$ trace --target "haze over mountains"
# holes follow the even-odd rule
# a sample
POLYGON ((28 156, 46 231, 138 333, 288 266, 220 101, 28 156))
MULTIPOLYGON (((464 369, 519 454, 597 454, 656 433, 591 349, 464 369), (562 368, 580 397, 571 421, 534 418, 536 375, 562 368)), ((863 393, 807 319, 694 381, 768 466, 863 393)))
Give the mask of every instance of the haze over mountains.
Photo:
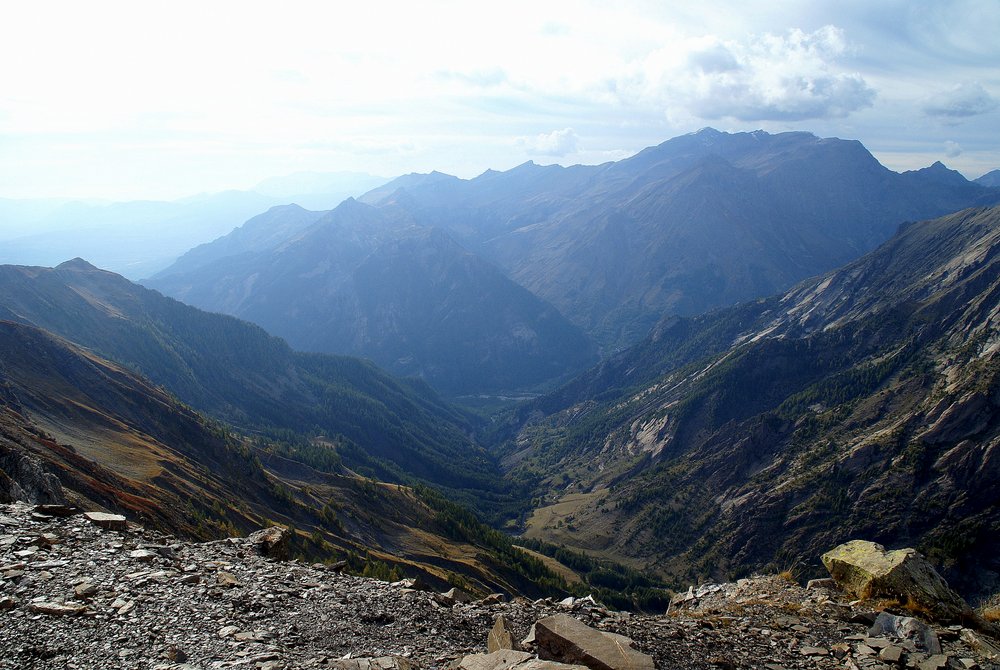
POLYGON ((1000 200, 1000 192, 972 182, 938 163, 926 169, 899 174, 882 167, 860 143, 799 133, 725 133, 706 129, 642 151, 630 159, 598 166, 542 167, 532 163, 466 180, 438 173, 403 176, 313 221, 304 212, 282 208, 247 223, 241 230, 189 253, 146 284, 190 304, 252 320, 300 349, 368 357, 396 374, 419 376, 451 395, 526 389, 579 370, 592 361, 591 346, 610 351, 638 342, 664 314, 688 315, 781 291, 802 279, 841 265, 888 239, 900 223, 1000 200))
POLYGON ((314 208, 331 208, 348 196, 362 193, 382 183, 384 179, 360 173, 302 173, 263 181, 252 190, 202 194, 173 201, 91 202, 36 200, 0 200, 0 263, 53 266, 74 257, 84 257, 96 265, 135 279, 147 277, 166 267, 195 245, 216 239, 271 206, 295 202, 314 208))
POLYGON ((25 475, 48 470, 89 503, 115 508, 115 489, 125 492, 119 505, 176 532, 219 533, 271 519, 291 520, 319 533, 335 553, 361 550, 425 570, 442 562, 481 583, 526 593, 558 583, 500 533, 482 526, 463 504, 584 572, 594 557, 625 561, 640 572, 600 567, 596 584, 640 592, 658 575, 678 587, 705 575, 727 578, 794 564, 854 536, 924 550, 967 593, 984 593, 1000 585, 1000 458, 1000 265, 1000 189, 968 180, 940 164, 901 174, 883 168, 860 143, 797 133, 723 133, 707 129, 601 166, 523 166, 466 180, 439 173, 408 175, 323 212, 294 205, 272 206, 212 243, 196 246, 143 287, 77 258, 54 267, 0 266, 0 397, 7 454, 28 455, 33 467, 1 465, 6 489, 48 479, 25 475), (525 393, 545 395, 488 416, 451 406, 446 397, 525 393), (205 499, 235 512, 155 516, 185 496, 205 499))

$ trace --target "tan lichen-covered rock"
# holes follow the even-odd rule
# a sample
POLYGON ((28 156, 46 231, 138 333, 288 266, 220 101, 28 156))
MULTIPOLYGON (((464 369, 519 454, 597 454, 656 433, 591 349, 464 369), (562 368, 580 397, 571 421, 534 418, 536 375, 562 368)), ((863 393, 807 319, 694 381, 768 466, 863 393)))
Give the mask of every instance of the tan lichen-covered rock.
POLYGON ((903 549, 888 551, 881 545, 864 540, 852 540, 822 555, 822 562, 840 588, 860 598, 889 598, 896 599, 941 621, 967 620, 973 617, 973 610, 957 593, 952 590, 927 560, 914 549, 903 549))
POLYGON ((490 631, 487 638, 487 649, 490 653, 504 649, 516 650, 520 651, 520 646, 514 638, 514 634, 511 625, 501 613, 497 618, 493 627, 490 631))
POLYGON ((613 637, 589 626, 567 615, 557 614, 537 621, 535 625, 535 639, 540 659, 551 660, 563 663, 584 665, 593 670, 655 670, 652 657, 633 649, 629 640, 620 636, 613 637))

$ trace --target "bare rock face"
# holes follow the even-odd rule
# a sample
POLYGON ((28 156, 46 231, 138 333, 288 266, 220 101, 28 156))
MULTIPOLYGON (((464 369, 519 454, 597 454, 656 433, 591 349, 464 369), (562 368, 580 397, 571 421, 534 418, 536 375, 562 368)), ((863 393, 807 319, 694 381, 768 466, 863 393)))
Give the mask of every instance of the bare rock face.
POLYGON ((283 526, 272 526, 255 532, 248 536, 247 541, 255 546, 257 553, 262 556, 276 560, 289 560, 289 529, 283 526))
POLYGON ((613 637, 591 627, 569 616, 561 613, 538 620, 535 625, 535 636, 539 657, 544 660, 552 660, 564 663, 585 665, 592 670, 655 670, 652 657, 635 650, 620 636, 613 637))
POLYGON ((927 560, 915 550, 910 548, 891 551, 876 543, 860 540, 852 540, 822 555, 823 563, 840 588, 860 598, 867 599, 881 597, 898 599, 911 607, 928 613, 932 618, 942 621, 961 621, 973 618, 973 610, 959 595, 952 590, 927 560))
POLYGON ((0 445, 0 502, 4 503, 20 500, 39 503, 62 504, 66 502, 60 482, 56 476, 46 471, 37 459, 9 445, 0 445))

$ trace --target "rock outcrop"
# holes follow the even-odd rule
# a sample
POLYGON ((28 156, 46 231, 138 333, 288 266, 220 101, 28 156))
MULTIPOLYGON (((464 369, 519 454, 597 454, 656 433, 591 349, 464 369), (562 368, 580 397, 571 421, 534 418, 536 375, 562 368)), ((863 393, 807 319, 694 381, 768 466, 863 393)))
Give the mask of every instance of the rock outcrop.
POLYGON ((276 560, 287 560, 289 556, 289 530, 283 526, 272 526, 253 533, 246 539, 255 546, 259 555, 276 560))
POLYGON ((897 599, 912 609, 925 612, 935 619, 947 622, 971 620, 974 614, 970 606, 950 588, 929 562, 914 549, 903 549, 888 551, 881 545, 863 540, 852 540, 822 555, 824 565, 842 589, 862 599, 881 598, 897 599))

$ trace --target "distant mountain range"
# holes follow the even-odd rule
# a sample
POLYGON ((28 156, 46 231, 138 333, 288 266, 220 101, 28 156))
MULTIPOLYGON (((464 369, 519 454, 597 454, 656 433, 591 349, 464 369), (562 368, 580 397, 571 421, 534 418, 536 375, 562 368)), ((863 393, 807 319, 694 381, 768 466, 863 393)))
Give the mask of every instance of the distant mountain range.
POLYGON ((609 359, 558 392, 525 406, 507 424, 516 429, 499 451, 510 478, 535 478, 538 505, 527 524, 527 535, 607 555, 629 557, 635 566, 693 580, 696 575, 732 576, 763 568, 799 566, 810 574, 821 549, 855 537, 895 546, 915 546, 938 562, 966 592, 991 592, 1000 582, 1000 320, 1000 207, 967 210, 932 221, 909 224, 876 250, 838 270, 803 283, 780 295, 693 317, 664 319, 646 341, 609 359))
POLYGON ((134 279, 148 277, 166 267, 194 246, 216 239, 272 206, 294 203, 310 208, 331 208, 346 198, 366 192, 387 180, 360 173, 300 173, 285 177, 266 180, 250 191, 232 191, 204 194, 172 201, 86 202, 67 200, 0 200, 0 263, 52 266, 75 257, 84 257, 95 264, 134 279))
POLYGON ((509 279, 493 265, 464 249, 442 230, 413 225, 409 217, 350 200, 308 225, 311 217, 300 209, 277 208, 215 243, 196 249, 178 261, 176 267, 144 283, 190 304, 253 321, 301 350, 342 353, 367 357, 397 375, 420 377, 440 390, 453 395, 503 391, 542 383, 578 372, 596 360, 587 337, 549 305, 509 279), (284 227, 289 233, 285 237, 269 236, 265 242, 257 231, 273 232, 284 227), (187 267, 189 272, 172 272, 187 267))
POLYGON ((889 237, 902 222, 1000 201, 1000 191, 973 183, 938 163, 926 169, 899 174, 882 167, 860 143, 797 133, 724 133, 708 129, 645 150, 630 159, 598 166, 542 167, 532 163, 466 180, 439 173, 403 176, 313 221, 302 211, 273 210, 228 236, 195 250, 146 284, 198 307, 249 319, 301 349, 368 357, 396 374, 419 376, 449 395, 519 390, 560 379, 591 362, 592 342, 607 353, 639 341, 664 314, 691 315, 776 292, 856 258, 889 237))
POLYGON ((973 181, 981 185, 992 188, 1000 188, 1000 168, 989 172, 981 176, 973 181))

